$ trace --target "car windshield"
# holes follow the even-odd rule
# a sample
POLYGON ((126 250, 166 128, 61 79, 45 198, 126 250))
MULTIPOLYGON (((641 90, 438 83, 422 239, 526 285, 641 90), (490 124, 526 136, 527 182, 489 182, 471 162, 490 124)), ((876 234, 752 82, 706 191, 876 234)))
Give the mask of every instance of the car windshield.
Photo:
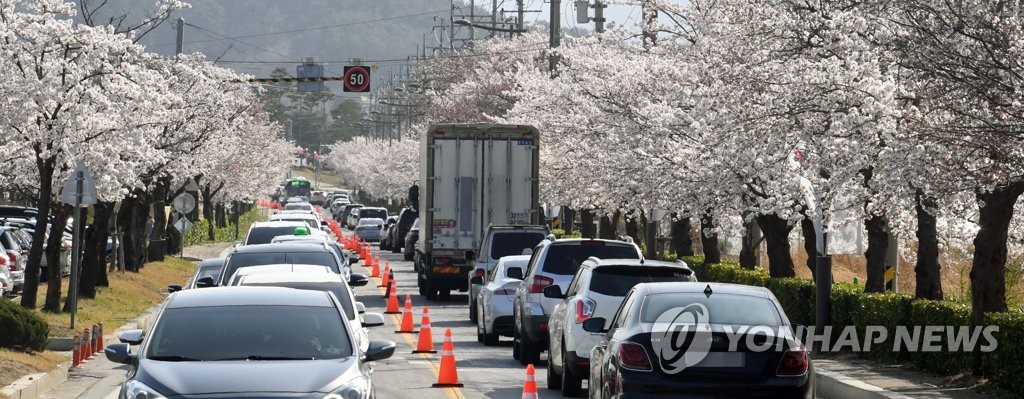
POLYGON ((274 237, 282 235, 293 235, 297 226, 276 226, 274 227, 254 227, 249 232, 246 240, 245 245, 262 244, 270 243, 274 237))
POLYGON ((493 261, 505 256, 522 255, 525 249, 532 249, 541 241, 546 237, 542 232, 521 232, 513 231, 511 232, 501 232, 495 233, 492 239, 490 251, 490 256, 493 261))
POLYGON ((689 277, 693 273, 677 268, 659 268, 636 266, 622 266, 620 267, 600 267, 594 270, 589 287, 591 291, 602 295, 624 297, 629 290, 637 284, 651 282, 673 282, 690 281, 689 277))
POLYGON ((576 243, 559 245, 555 244, 550 246, 543 264, 542 272, 558 275, 574 275, 582 262, 592 256, 605 259, 639 259, 639 252, 631 245, 612 244, 601 241, 583 241, 576 243))
POLYGON ((228 259, 226 267, 222 276, 232 276, 240 268, 263 265, 280 264, 300 264, 328 266, 335 273, 340 274, 340 267, 337 263, 336 259, 331 253, 325 252, 294 252, 286 253, 280 252, 278 253, 240 253, 231 255, 228 259))
POLYGON ((683 307, 699 304, 706 308, 709 318, 708 323, 718 325, 773 326, 782 326, 781 318, 773 302, 767 298, 745 295, 726 294, 722 293, 713 294, 709 297, 702 293, 664 293, 649 295, 644 301, 642 313, 642 322, 653 323, 664 313, 674 308, 683 307))
POLYGON ((200 279, 204 277, 211 277, 216 280, 222 267, 221 264, 213 267, 204 267, 199 269, 197 273, 197 279, 200 279))
POLYGON ((332 293, 336 296, 342 306, 342 308, 349 320, 356 320, 357 315, 348 286, 342 282, 330 283, 324 282, 320 283, 316 282, 286 282, 248 283, 243 280, 239 285, 246 286, 261 286, 282 287, 305 290, 324 291, 332 293))
POLYGON ((360 209, 359 214, 359 218, 376 218, 384 220, 388 218, 387 211, 383 209, 360 209))
POLYGON ((146 358, 153 360, 176 361, 263 360, 293 360, 336 359, 353 356, 353 349, 343 320, 334 307, 292 306, 221 306, 178 308, 171 308, 164 310, 150 337, 150 343, 146 351, 146 358))
POLYGON ((302 222, 307 224, 311 228, 316 229, 320 228, 319 222, 318 224, 316 220, 309 218, 299 218, 293 217, 287 218, 281 217, 283 218, 277 218, 274 220, 287 221, 302 222))

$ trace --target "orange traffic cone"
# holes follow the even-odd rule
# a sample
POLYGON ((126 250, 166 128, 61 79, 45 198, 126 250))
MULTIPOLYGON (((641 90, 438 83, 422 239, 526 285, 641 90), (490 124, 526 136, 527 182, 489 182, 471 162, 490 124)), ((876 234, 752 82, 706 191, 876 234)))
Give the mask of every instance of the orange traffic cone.
POLYGON ((381 276, 380 265, 376 263, 372 265, 371 273, 371 277, 379 277, 381 276))
POLYGON ((407 294, 405 298, 404 306, 404 310, 402 316, 402 320, 401 325, 399 330, 395 331, 397 333, 417 333, 414 328, 412 302, 411 295, 407 294))
POLYGON ((423 313, 420 325, 420 332, 417 346, 413 353, 438 353, 434 349, 428 307, 423 307, 423 313))
POLYGON ((452 341, 451 330, 447 328, 445 334, 442 351, 442 355, 440 364, 438 382, 432 387, 440 388, 457 387, 462 388, 463 384, 459 383, 456 365, 456 360, 454 354, 454 346, 452 341))
POLYGON ((537 387, 535 379, 535 370, 533 364, 529 364, 527 368, 527 373, 521 398, 524 399, 538 399, 538 394, 537 387))
POLYGON ((385 287, 389 286, 390 281, 393 276, 391 269, 386 267, 383 272, 383 276, 381 284, 379 287, 385 287))
POLYGON ((399 314, 398 295, 394 284, 394 280, 392 280, 388 292, 390 294, 388 297, 387 308, 385 314, 399 314))

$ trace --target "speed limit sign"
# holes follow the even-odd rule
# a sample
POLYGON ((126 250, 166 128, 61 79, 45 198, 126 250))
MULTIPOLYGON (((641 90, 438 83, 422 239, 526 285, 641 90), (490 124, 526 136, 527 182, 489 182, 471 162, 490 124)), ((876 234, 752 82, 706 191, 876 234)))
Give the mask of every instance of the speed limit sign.
POLYGON ((370 92, 370 68, 366 66, 344 66, 344 92, 370 92))

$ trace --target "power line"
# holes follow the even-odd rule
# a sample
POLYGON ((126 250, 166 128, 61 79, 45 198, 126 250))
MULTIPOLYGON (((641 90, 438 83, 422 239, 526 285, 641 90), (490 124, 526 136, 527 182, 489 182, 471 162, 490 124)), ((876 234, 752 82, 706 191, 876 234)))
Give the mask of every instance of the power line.
POLYGON ((185 25, 192 27, 196 29, 214 36, 218 36, 222 38, 215 41, 226 40, 230 40, 244 45, 249 46, 258 50, 279 56, 288 57, 288 56, 275 51, 260 47, 244 41, 234 38, 228 36, 220 33, 215 32, 193 24, 185 22, 185 25))
MULTIPOLYGON (((225 39, 240 39, 262 37, 305 32, 346 27, 373 23, 389 21, 407 18, 437 14, 450 11, 446 9, 428 12, 376 19, 372 20, 358 21, 340 24, 291 30, 274 32, 263 33, 242 35, 230 37, 225 36, 225 39)), ((193 44, 219 41, 224 39, 217 39, 215 40, 207 40, 189 41, 184 43, 193 44)), ((167 44, 158 44, 153 46, 162 46, 173 45, 173 43, 167 44)))
MULTIPOLYGON (((466 58, 519 53, 543 50, 548 49, 546 40, 545 42, 529 43, 526 45, 544 45, 543 47, 527 48, 514 50, 483 53, 457 54, 447 54, 442 57, 466 58)), ((255 61, 233 60, 221 60, 217 63, 226 64, 265 64, 269 65, 282 64, 296 64, 300 62, 296 61, 255 61)), ((402 63, 410 61, 408 58, 399 59, 361 60, 365 64, 381 64, 402 63)), ((350 61, 324 61, 321 63, 329 64, 333 63, 338 64, 346 64, 350 61)))

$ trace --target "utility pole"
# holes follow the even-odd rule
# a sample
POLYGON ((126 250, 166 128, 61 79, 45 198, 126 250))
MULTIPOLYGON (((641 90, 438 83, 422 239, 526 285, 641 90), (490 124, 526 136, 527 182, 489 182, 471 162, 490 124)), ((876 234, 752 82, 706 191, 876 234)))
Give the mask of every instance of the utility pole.
POLYGON ((184 24, 184 20, 181 16, 177 21, 176 34, 176 54, 183 54, 183 40, 184 24))
POLYGON ((475 0, 470 0, 469 4, 470 6, 470 20, 471 25, 469 25, 470 43, 473 43, 475 40, 475 30, 472 24, 476 24, 475 15, 475 0))
POLYGON ((489 33, 489 37, 494 37, 496 33, 495 28, 496 30, 497 24, 498 2, 498 0, 492 0, 491 26, 492 29, 489 33))
POLYGON ((595 32, 600 33, 604 33, 604 24, 605 20, 604 15, 604 9, 607 7, 602 0, 595 0, 594 8, 595 10, 595 16, 593 20, 595 24, 595 32))
POLYGON ((560 23, 561 25, 560 4, 561 0, 551 0, 550 5, 550 20, 549 43, 550 50, 549 67, 552 77, 556 76, 558 58, 554 50, 560 46, 560 23))
POLYGON ((643 45, 644 49, 648 49, 656 44, 657 34, 657 10, 653 4, 653 0, 644 0, 642 4, 642 12, 643 16, 642 21, 642 27, 643 45))
POLYGON ((525 8, 524 0, 517 0, 517 9, 518 15, 517 20, 518 28, 519 32, 524 30, 525 8))

